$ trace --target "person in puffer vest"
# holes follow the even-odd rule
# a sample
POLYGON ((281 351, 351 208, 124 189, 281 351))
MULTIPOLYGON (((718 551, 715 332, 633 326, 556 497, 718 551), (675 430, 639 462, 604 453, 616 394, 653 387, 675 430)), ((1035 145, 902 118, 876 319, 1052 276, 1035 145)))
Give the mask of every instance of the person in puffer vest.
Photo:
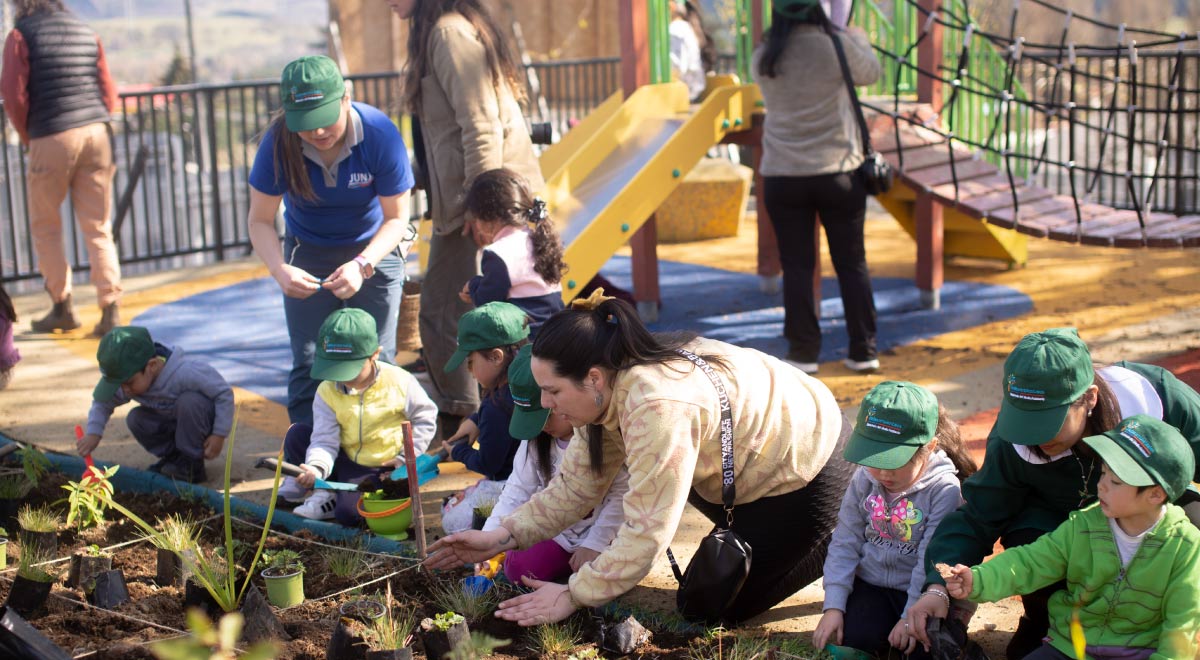
POLYGON ((6 117, 30 151, 27 177, 30 230, 45 288, 54 304, 51 312, 31 324, 35 332, 69 331, 80 327, 72 306, 72 273, 63 250, 63 222, 60 209, 70 189, 75 218, 88 251, 91 279, 96 289, 101 319, 93 328, 93 336, 101 337, 120 324, 118 304, 122 291, 118 258, 110 221, 112 181, 115 168, 111 143, 110 115, 117 109, 118 97, 99 37, 85 24, 65 9, 60 0, 13 0, 17 22, 5 41, 0 86, 6 117))

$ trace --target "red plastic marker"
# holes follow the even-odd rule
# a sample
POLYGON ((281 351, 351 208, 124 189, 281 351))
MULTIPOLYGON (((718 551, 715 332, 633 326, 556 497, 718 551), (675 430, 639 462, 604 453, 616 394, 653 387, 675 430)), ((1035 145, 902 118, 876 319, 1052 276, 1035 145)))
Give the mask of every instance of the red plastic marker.
MULTIPOLYGON (((93 460, 90 454, 84 456, 85 468, 81 481, 88 481, 95 478, 92 473, 94 466, 93 460)), ((74 430, 77 441, 83 439, 84 433, 82 426, 77 424, 74 430)))

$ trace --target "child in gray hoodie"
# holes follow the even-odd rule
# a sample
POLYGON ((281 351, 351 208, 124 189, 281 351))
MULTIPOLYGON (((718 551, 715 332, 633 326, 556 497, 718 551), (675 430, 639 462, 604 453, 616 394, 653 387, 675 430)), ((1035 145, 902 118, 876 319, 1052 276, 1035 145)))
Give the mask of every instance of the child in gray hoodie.
POLYGON ((111 330, 101 340, 96 356, 103 376, 94 391, 85 435, 77 440, 78 454, 88 456, 99 444, 108 421, 116 407, 132 401, 140 403, 127 415, 127 425, 139 444, 159 460, 147 469, 178 480, 197 483, 207 480, 204 461, 219 456, 232 426, 235 400, 231 387, 215 369, 202 360, 185 354, 182 349, 154 342, 146 328, 135 326, 121 326, 111 330))
POLYGON ((824 566, 824 613, 814 632, 814 646, 819 649, 828 644, 847 646, 884 657, 892 646, 914 659, 930 657, 905 627, 906 609, 920 597, 925 580, 924 551, 939 521, 961 504, 960 480, 977 468, 962 446, 958 428, 931 392, 910 382, 886 381, 876 386, 864 399, 858 412, 857 423, 844 452, 845 460, 860 465, 843 500, 824 566))

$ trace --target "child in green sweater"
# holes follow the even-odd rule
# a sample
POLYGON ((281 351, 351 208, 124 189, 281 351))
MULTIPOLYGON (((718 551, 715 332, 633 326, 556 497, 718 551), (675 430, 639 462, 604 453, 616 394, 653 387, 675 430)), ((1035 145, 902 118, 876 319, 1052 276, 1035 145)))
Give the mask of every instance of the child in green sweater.
POLYGON ((1200 531, 1189 522, 1181 507, 1172 504, 1189 485, 1195 468, 1195 458, 1184 437, 1173 427, 1150 416, 1138 415, 1123 420, 1115 430, 1082 439, 1104 460, 1098 488, 1099 502, 1073 513, 1056 529, 1028 545, 1011 548, 979 566, 938 567, 945 575, 949 596, 983 603, 1033 591, 1065 579, 1067 587, 1054 593, 1049 600, 1050 627, 1046 643, 1025 658, 1029 660, 1056 660, 1085 657, 1100 660, 1189 660, 1197 655, 1196 635, 1200 628, 1200 531))

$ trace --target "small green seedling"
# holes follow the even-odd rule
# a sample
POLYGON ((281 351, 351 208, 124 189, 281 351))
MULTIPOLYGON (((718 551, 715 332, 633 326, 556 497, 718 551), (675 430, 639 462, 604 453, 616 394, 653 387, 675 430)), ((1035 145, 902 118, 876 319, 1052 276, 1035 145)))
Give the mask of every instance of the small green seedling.
POLYGON ((469 621, 478 621, 489 615, 494 611, 497 601, 497 590, 493 589, 489 590, 485 593, 480 593, 474 590, 463 589, 461 581, 456 580, 445 580, 438 583, 433 587, 431 597, 436 607, 440 610, 460 613, 469 621))
POLYGON ((36 486, 40 481, 48 472, 51 467, 49 459, 38 449, 31 445, 24 445, 16 452, 22 466, 22 469, 26 477, 33 486, 36 486))
POLYGON ((58 575, 49 562, 54 558, 48 554, 38 551, 33 548, 23 548, 17 571, 18 576, 33 582, 44 583, 52 583, 58 579, 58 575))
POLYGON ((495 650, 508 644, 511 640, 501 640, 482 633, 472 632, 469 639, 461 643, 445 656, 449 660, 480 660, 493 654, 495 650))
POLYGON ((529 645, 531 651, 537 653, 539 657, 550 657, 557 658, 562 657, 577 647, 580 643, 581 634, 578 625, 571 621, 556 623, 540 625, 531 630, 529 645))
POLYGON ((216 627, 199 609, 190 609, 187 614, 188 636, 154 643, 150 649, 154 656, 160 660, 236 660, 271 660, 277 657, 279 648, 272 642, 260 642, 239 655, 237 645, 244 623, 241 613, 229 613, 222 616, 216 627))
POLYGON ((172 514, 159 520, 157 529, 152 528, 148 531, 142 530, 141 537, 157 548, 167 550, 177 554, 187 551, 192 551, 197 547, 200 534, 199 526, 190 518, 172 514))
POLYGON ((267 569, 273 569, 273 572, 280 575, 297 571, 304 572, 304 566, 299 553, 288 549, 274 551, 264 551, 263 558, 263 563, 267 569))
POLYGON ((360 537, 355 537, 355 539, 340 546, 320 550, 327 571, 337 577, 354 579, 366 572, 368 565, 363 553, 364 544, 360 537))
POLYGON ((60 516, 49 507, 44 505, 36 507, 29 505, 25 505, 18 511, 17 521, 21 528, 28 532, 44 533, 57 531, 61 520, 60 516))
POLYGON ((110 556, 110 553, 105 551, 95 544, 90 544, 83 549, 83 555, 90 557, 99 557, 110 556))
POLYGON ((433 619, 434 628, 441 632, 448 632, 453 626, 466 622, 463 616, 452 611, 445 612, 437 614, 433 619))
POLYGON ((107 503, 113 493, 113 487, 110 480, 119 469, 119 465, 114 465, 107 468, 90 467, 87 474, 78 481, 70 481, 61 487, 69 493, 65 498, 54 503, 59 504, 65 501, 68 505, 67 526, 75 525, 78 531, 101 524, 105 519, 105 513, 108 507, 107 503))

